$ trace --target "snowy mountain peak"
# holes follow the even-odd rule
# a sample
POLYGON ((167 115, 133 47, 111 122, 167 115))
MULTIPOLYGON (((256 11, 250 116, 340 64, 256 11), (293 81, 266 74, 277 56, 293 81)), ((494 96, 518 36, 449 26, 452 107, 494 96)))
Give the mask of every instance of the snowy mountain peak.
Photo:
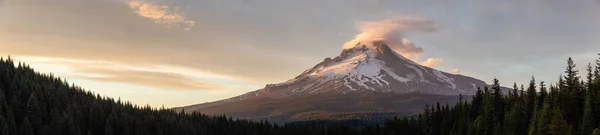
MULTIPOLYGON (((447 73, 419 65, 397 53, 382 41, 359 43, 354 46, 344 49, 337 57, 327 58, 294 78, 284 82, 275 84, 267 84, 264 88, 231 98, 214 102, 184 107, 185 110, 200 111, 212 114, 227 114, 240 117, 277 120, 296 120, 300 117, 309 117, 325 113, 336 112, 346 113, 351 112, 370 112, 393 111, 422 110, 422 105, 438 102, 441 97, 450 97, 454 99, 459 99, 454 95, 475 95, 477 86, 488 86, 483 81, 469 77, 447 73)), ((403 44, 413 44, 406 39, 403 44)), ((451 103, 447 101, 441 101, 451 103)))
MULTIPOLYGON (((264 88, 231 98, 214 102, 184 107, 188 110, 202 111, 214 114, 228 114, 241 117, 253 117, 259 119, 269 118, 279 120, 294 119, 298 116, 305 116, 308 112, 316 114, 331 112, 351 112, 392 111, 421 110, 422 106, 410 107, 406 105, 426 104, 426 102, 434 103, 442 97, 454 97, 454 95, 475 95, 478 86, 488 86, 483 81, 469 77, 447 73, 419 65, 397 53, 382 41, 359 43, 354 46, 344 49, 339 55, 332 58, 327 58, 294 78, 284 82, 275 84, 267 84, 264 88), (290 107, 284 111, 272 109, 290 107)), ((406 39, 404 44, 413 44, 406 39)))
MULTIPOLYGON (((408 59, 397 53, 382 41, 374 41, 376 42, 358 43, 354 47, 344 49, 339 55, 333 58, 326 58, 321 62, 311 68, 306 70, 296 77, 285 82, 274 84, 268 84, 262 89, 248 93, 231 99, 239 100, 254 97, 261 97, 265 96, 279 98, 294 95, 300 95, 322 93, 339 93, 344 94, 350 92, 363 92, 367 91, 376 92, 409 93, 411 92, 435 94, 440 95, 468 95, 476 93, 476 86, 482 86, 487 85, 482 81, 469 77, 447 73, 427 67, 422 66, 408 59)), ((405 40, 405 44, 411 44, 409 40, 405 40)))

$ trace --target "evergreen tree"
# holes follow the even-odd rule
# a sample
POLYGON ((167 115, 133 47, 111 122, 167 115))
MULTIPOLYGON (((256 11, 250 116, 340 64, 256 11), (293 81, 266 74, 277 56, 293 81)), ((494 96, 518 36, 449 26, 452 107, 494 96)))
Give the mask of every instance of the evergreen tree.
POLYGON ((525 113, 526 111, 525 117, 524 117, 528 125, 533 115, 534 109, 535 109, 537 105, 535 101, 537 96, 536 87, 536 82, 534 77, 532 76, 531 80, 527 89, 527 92, 525 102, 525 113))
POLYGON ((564 77, 565 81, 565 87, 560 89, 560 94, 559 100, 561 101, 559 105, 564 115, 564 118, 568 125, 572 125, 578 130, 581 119, 580 119, 583 112, 583 95, 585 94, 580 88, 578 73, 579 71, 575 69, 576 66, 570 57, 567 61, 567 66, 564 77))
POLYGON ((6 121, 4 117, 0 115, 0 133, 3 135, 7 135, 9 134, 8 129, 8 124, 7 126, 6 121))
POLYGON ((13 114, 12 108, 9 106, 8 105, 6 112, 6 125, 8 126, 8 130, 9 134, 16 134, 18 133, 16 123, 15 118, 13 114))
POLYGON ((600 84, 600 53, 598 53, 599 57, 596 61, 596 68, 594 70, 594 79, 598 85, 599 82, 600 84))
MULTIPOLYGON (((484 102, 484 110, 480 128, 484 128, 479 130, 482 131, 483 131, 481 135, 492 135, 495 128, 495 121, 494 123, 496 113, 494 109, 494 102, 493 97, 487 96, 487 98, 484 102)), ((486 89, 487 89, 487 87, 483 88, 486 89)))
POLYGON ((545 98, 542 109, 535 114, 535 118, 533 119, 532 120, 532 124, 529 125, 529 135, 545 135, 549 134, 549 124, 551 123, 551 119, 553 111, 552 104, 552 99, 550 98, 545 98))
POLYGON ((485 126, 484 121, 483 123, 484 119, 482 116, 479 116, 473 121, 469 129, 467 134, 470 135, 481 135, 485 134, 486 127, 485 126))
POLYGON ((587 68, 588 74, 586 78, 587 78, 587 88, 585 96, 585 103, 583 112, 582 125, 582 134, 588 134, 592 132, 595 127, 597 127, 598 119, 598 114, 596 114, 594 110, 600 109, 598 106, 599 104, 597 103, 599 99, 598 100, 596 89, 594 88, 592 68, 590 63, 587 68))
POLYGON ((538 103, 537 110, 538 110, 542 109, 543 105, 544 102, 546 97, 548 96, 548 92, 545 84, 544 81, 541 81, 540 84, 540 90, 539 95, 537 99, 538 103))
POLYGON ((34 130, 31 123, 27 117, 25 117, 21 124, 19 132, 19 135, 35 135, 34 130))
POLYGON ((498 79, 494 79, 493 81, 492 88, 494 92, 493 95, 493 109, 492 111, 494 112, 493 119, 494 119, 493 122, 497 124, 499 125, 495 128, 502 128, 502 126, 505 114, 504 115, 505 109, 504 111, 506 103, 502 95, 501 87, 498 79))
POLYGON ((35 95, 34 92, 32 92, 29 97, 28 101, 27 102, 27 116, 32 124, 33 130, 35 133, 39 133, 41 128, 42 128, 43 119, 42 118, 42 111, 35 95))
POLYGON ((524 128, 522 128, 526 126, 526 122, 524 118, 523 120, 524 115, 522 109, 521 102, 516 102, 510 110, 510 111, 506 117, 505 124, 503 132, 503 134, 508 135, 521 135, 525 134, 525 132, 524 128))
POLYGON ((114 133, 112 125, 110 123, 106 123, 105 129, 106 128, 104 131, 106 133, 103 135, 114 135, 114 133))
POLYGON ((568 129, 569 127, 567 123, 564 119, 561 110, 558 108, 554 108, 552 112, 551 121, 549 127, 550 131, 550 135, 567 135, 568 133, 568 129))

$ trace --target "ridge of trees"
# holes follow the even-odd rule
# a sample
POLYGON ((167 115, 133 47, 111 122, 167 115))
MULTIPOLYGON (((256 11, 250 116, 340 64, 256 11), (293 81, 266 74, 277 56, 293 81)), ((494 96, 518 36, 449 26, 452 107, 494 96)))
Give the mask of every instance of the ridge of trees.
POLYGON ((593 63, 587 65, 585 76, 581 77, 572 59, 568 58, 565 73, 560 76, 558 82, 547 87, 544 81, 538 82, 532 77, 528 87, 519 89, 515 82, 513 91, 504 95, 500 91, 500 84, 498 80, 494 79, 492 86, 479 89, 470 102, 462 100, 454 105, 444 105, 426 106, 424 112, 416 117, 396 118, 385 123, 386 131, 398 134, 448 135, 591 135, 600 135, 600 58, 593 63))
POLYGON ((232 119, 225 116, 209 116, 198 113, 185 113, 163 108, 153 108, 149 106, 141 106, 108 97, 104 97, 86 90, 50 74, 43 74, 36 72, 26 64, 16 63, 10 58, 0 58, 0 135, 242 135, 262 135, 281 134, 296 135, 319 134, 363 134, 356 128, 341 125, 327 126, 312 124, 297 124, 277 125, 264 121, 257 122, 253 121, 232 119))

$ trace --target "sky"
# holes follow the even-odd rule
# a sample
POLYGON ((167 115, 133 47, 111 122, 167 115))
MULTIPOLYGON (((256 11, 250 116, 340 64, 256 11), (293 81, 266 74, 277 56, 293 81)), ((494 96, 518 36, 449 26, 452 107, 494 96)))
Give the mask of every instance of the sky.
POLYGON ((0 56, 8 56, 27 63, 41 73, 52 73, 96 93, 129 101, 141 105, 174 107, 214 101, 242 94, 263 87, 267 84, 282 82, 292 78, 326 58, 338 55, 345 44, 378 32, 375 36, 396 39, 408 39, 412 44, 402 44, 400 51, 418 55, 412 59, 424 65, 448 72, 470 76, 489 82, 496 77, 506 86, 512 86, 513 82, 526 84, 532 76, 548 82, 555 82, 564 69, 568 57, 573 57, 581 72, 587 63, 596 59, 600 50, 600 0, 567 1, 563 0, 461 0, 445 1, 423 0, 303 0, 299 1, 283 0, 0 0, 0 56))

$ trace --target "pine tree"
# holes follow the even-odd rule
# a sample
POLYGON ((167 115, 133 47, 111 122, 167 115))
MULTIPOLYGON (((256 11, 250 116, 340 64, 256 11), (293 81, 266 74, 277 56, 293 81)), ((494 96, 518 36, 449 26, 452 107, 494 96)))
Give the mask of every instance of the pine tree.
MULTIPOLYGON (((528 133, 530 135, 545 135, 549 134, 550 129, 549 124, 550 126, 553 110, 552 106, 553 98, 550 98, 554 96, 556 92, 552 90, 551 94, 549 94, 548 98, 545 98, 542 109, 535 114, 536 119, 532 119, 533 123, 531 124, 530 125, 528 133)), ((555 88, 551 86, 551 89, 557 89, 555 88)))
POLYGON ((486 127, 485 126, 484 121, 483 123, 484 119, 482 116, 479 116, 473 121, 469 129, 467 134, 470 135, 481 135, 485 134, 486 127))
POLYGON ((532 118, 534 110, 536 107, 537 106, 535 101, 537 96, 536 87, 536 82, 534 77, 532 76, 528 87, 525 101, 525 113, 526 111, 525 117, 524 117, 528 125, 530 122, 529 122, 532 118))
POLYGON ((17 129, 15 117, 14 117, 12 109, 10 106, 8 106, 6 112, 6 125, 8 126, 8 130, 9 134, 16 134, 18 133, 17 129))
POLYGON ((96 102, 92 103, 91 107, 90 108, 88 119, 89 119, 89 129, 93 131, 91 132, 94 134, 104 134, 104 133, 105 127, 106 115, 102 106, 97 100, 96 102))
MULTIPOLYGON (((494 109, 494 103, 493 97, 487 96, 487 97, 484 101, 484 106, 483 110, 484 110, 482 119, 480 128, 484 128, 479 130, 484 132, 478 132, 483 134, 480 135, 492 135, 495 128, 495 121, 494 123, 496 113, 494 109)), ((487 87, 483 88, 486 89, 487 89, 487 87)))
MULTIPOLYGON (((580 129, 581 116, 583 113, 582 109, 584 104, 583 98, 585 93, 581 89, 578 74, 579 71, 575 69, 576 66, 570 57, 567 61, 567 65, 564 78, 565 80, 565 87, 560 89, 560 94, 559 100, 562 102, 559 102, 561 110, 562 110, 565 121, 567 121, 567 124, 574 126, 574 129, 580 129)), ((576 135, 579 132, 574 131, 576 135)))
POLYGON ((114 135, 114 133, 113 128, 111 124, 107 122, 105 128, 107 129, 104 130, 105 134, 103 135, 114 135))
POLYGON ((504 130, 503 129, 505 135, 520 135, 524 134, 525 130, 523 130, 526 125, 526 121, 523 119, 524 115, 522 112, 522 105, 521 107, 522 103, 517 101, 510 110, 510 111, 506 117, 505 123, 504 130))
POLYGON ((8 127, 6 120, 3 116, 0 115, 0 134, 4 135, 8 135, 9 134, 8 127))
POLYGON ((496 128, 502 128, 502 126, 505 114, 504 115, 505 109, 504 111, 505 107, 506 104, 503 98, 500 84, 498 79, 494 79, 493 81, 492 88, 494 92, 492 93, 493 95, 493 102, 494 106, 493 110, 494 114, 494 123, 498 124, 498 127, 496 128))
POLYGON ((483 108, 485 96, 484 92, 482 91, 480 87, 478 87, 477 90, 476 94, 472 99, 471 104, 471 108, 472 108, 469 116, 471 116, 470 119, 474 119, 480 114, 482 114, 483 110, 483 108))
POLYGON ((568 128, 569 128, 567 123, 564 119, 560 109, 558 108, 554 108, 552 112, 551 121, 549 127, 550 131, 550 135, 567 135, 568 133, 568 128))
POLYGON ((596 61, 596 68, 594 70, 594 79, 598 85, 599 82, 600 84, 600 53, 598 53, 599 57, 596 61))
POLYGON ((597 127, 598 119, 597 121, 598 115, 593 111, 599 109, 597 105, 598 105, 598 96, 597 98, 598 93, 597 93, 593 83, 592 84, 593 78, 593 76, 591 64, 590 62, 587 69, 588 73, 587 77, 587 88, 585 96, 585 103, 583 112, 582 125, 582 134, 588 134, 592 132, 595 127, 597 127))
POLYGON ((541 110, 543 106, 545 99, 548 95, 548 92, 545 84, 544 81, 541 81, 540 84, 540 90, 538 98, 538 103, 537 110, 541 110))
POLYGON ((29 119, 32 125, 33 129, 35 133, 39 133, 42 126, 43 119, 42 116, 42 110, 40 109, 40 105, 34 93, 32 92, 27 102, 27 116, 29 119))
POLYGON ((512 95, 516 97, 517 95, 518 97, 518 90, 519 90, 517 85, 515 81, 513 84, 513 86, 512 95))
POLYGON ((27 117, 25 117, 21 124, 19 132, 19 135, 33 135, 35 134, 33 130, 34 130, 31 123, 27 117))

